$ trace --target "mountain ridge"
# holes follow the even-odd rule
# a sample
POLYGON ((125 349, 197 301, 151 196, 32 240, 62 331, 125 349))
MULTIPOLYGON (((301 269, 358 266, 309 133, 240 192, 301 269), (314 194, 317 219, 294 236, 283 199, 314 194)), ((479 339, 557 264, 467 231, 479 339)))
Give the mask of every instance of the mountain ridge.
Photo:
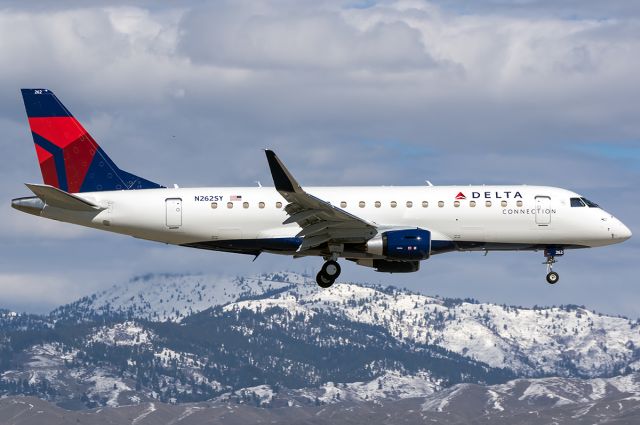
POLYGON ((595 313, 580 306, 522 308, 460 299, 432 297, 393 287, 342 283, 322 291, 310 277, 288 272, 236 278, 200 275, 145 275, 58 308, 46 316, 0 313, 0 394, 34 394, 68 408, 129 405, 155 400, 173 403, 213 400, 241 403, 249 401, 263 407, 336 403, 348 400, 355 403, 434 396, 462 384, 505 385, 515 379, 555 377, 559 379, 609 379, 617 375, 635 376, 640 367, 640 327, 637 321, 595 313))

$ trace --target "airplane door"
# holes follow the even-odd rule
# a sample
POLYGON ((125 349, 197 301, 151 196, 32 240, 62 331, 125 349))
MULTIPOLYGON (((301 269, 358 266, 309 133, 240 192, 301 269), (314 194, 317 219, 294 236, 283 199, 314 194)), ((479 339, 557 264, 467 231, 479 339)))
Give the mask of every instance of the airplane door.
POLYGON ((551 219, 551 198, 547 196, 535 196, 536 206, 535 219, 538 226, 549 226, 551 219))
POLYGON ((179 198, 170 198, 166 200, 166 226, 170 228, 179 228, 182 224, 182 200, 179 198))

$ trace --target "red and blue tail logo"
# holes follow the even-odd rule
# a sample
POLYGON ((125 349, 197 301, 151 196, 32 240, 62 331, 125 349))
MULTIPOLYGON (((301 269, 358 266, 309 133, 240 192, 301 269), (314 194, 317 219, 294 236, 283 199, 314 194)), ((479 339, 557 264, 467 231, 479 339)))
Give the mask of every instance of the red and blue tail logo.
POLYGON ((158 188, 162 186, 122 170, 112 161, 91 136, 56 97, 52 91, 44 89, 22 89, 22 94, 43 177, 44 183, 71 193, 98 191, 158 188))

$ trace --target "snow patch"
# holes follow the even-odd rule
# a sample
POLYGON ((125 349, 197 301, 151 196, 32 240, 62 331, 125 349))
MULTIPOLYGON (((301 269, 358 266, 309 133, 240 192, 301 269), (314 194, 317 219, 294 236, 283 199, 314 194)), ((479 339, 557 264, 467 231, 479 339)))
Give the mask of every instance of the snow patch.
POLYGON ((135 322, 127 321, 125 322, 116 324, 110 327, 103 327, 97 330, 92 336, 90 341, 104 343, 109 345, 122 346, 149 345, 152 341, 153 335, 135 322))
POLYGON ((501 404, 501 396, 496 391, 490 390, 488 392, 490 397, 489 400, 489 405, 490 403, 493 410, 504 411, 504 407, 501 404))

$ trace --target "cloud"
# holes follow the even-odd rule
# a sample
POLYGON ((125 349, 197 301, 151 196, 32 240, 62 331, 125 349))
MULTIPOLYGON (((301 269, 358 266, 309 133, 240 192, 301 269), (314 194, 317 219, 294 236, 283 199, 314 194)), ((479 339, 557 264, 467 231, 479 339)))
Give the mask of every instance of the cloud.
POLYGON ((54 276, 38 273, 20 273, 16 274, 6 273, 0 273, 0 288, 2 288, 2 308, 8 308, 20 312, 24 311, 45 313, 58 306, 72 301, 99 287, 89 281, 76 281, 58 276, 54 276))
POLYGON ((605 2, 594 0, 567 0, 560 2, 552 0, 486 0, 467 2, 463 5, 459 1, 451 0, 436 0, 432 2, 445 9, 464 14, 480 15, 497 14, 513 16, 536 17, 561 17, 565 19, 577 19, 594 18, 598 19, 609 18, 626 18, 640 14, 640 7, 637 3, 624 0, 612 0, 605 2))
POLYGON ((222 7, 218 4, 204 8, 195 8, 187 13, 181 23, 183 30, 179 45, 181 53, 186 54, 194 62, 227 67, 235 67, 262 70, 280 70, 317 73, 336 71, 400 72, 415 69, 430 68, 435 65, 422 44, 419 32, 402 21, 388 22, 379 22, 368 28, 361 29, 345 21, 339 10, 327 11, 317 7, 290 9, 286 10, 261 7, 253 13, 237 8, 235 1, 222 7))

